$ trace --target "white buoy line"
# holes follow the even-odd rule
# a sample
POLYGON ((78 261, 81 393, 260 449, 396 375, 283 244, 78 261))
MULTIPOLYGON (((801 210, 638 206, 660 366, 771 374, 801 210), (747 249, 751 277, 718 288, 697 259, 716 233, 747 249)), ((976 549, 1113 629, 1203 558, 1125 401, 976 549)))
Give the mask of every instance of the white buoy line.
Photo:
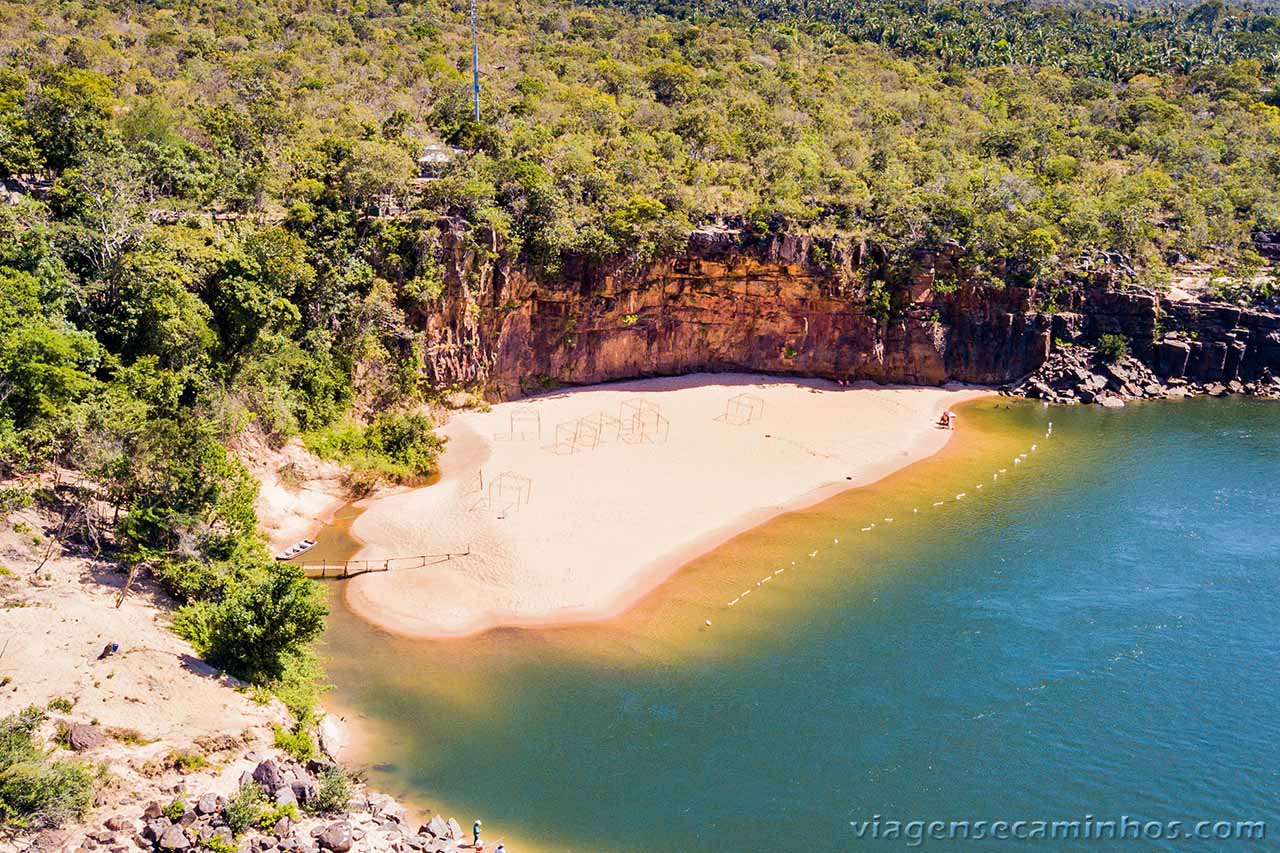
MULTIPOLYGON (((739 604, 753 591, 748 588, 726 603, 725 607, 733 607, 739 604)), ((785 567, 776 570, 755 583, 755 587, 760 588, 766 583, 785 572, 785 567)), ((1029 456, 1026 451, 1013 458, 1013 464, 1019 465, 1029 456)), ((1007 473, 1007 468, 999 468, 992 476, 992 482, 998 482, 1001 474, 1007 473)), ((861 528, 862 533, 869 533, 877 526, 874 521, 861 528)), ((968 497, 968 492, 960 492, 954 496, 954 501, 958 502, 968 497)), ((947 503, 946 499, 932 502, 933 507, 941 507, 947 503)), ((1053 429, 1050 421, 1044 438, 1051 438, 1053 429)), ((809 558, 814 559, 819 554, 819 550, 815 549, 808 554, 809 558)), ((883 517, 883 523, 893 523, 894 517, 883 517)), ((1030 445, 1030 452, 1036 452, 1039 445, 1034 443, 1030 445)), ((979 483, 974 486, 974 490, 980 490, 984 488, 983 484, 979 483)), ((837 546, 840 542, 840 538, 833 538, 832 543, 837 546)), ((706 619, 704 624, 709 628, 712 624, 712 620, 706 619)), ((913 514, 918 514, 920 510, 916 507, 912 509, 913 514)), ((790 565, 794 567, 798 564, 793 560, 790 565)))

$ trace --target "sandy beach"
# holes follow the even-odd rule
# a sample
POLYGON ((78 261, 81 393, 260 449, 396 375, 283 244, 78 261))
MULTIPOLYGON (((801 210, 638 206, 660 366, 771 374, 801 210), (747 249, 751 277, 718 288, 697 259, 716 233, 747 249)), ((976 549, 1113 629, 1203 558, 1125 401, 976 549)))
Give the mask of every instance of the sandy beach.
POLYGON ((468 555, 425 567, 361 575, 347 586, 347 602, 357 614, 385 630, 411 637, 463 636, 502 626, 536 626, 600 620, 620 613, 688 561, 780 513, 804 508, 845 489, 871 483, 942 448, 951 433, 934 425, 944 409, 991 392, 961 385, 938 388, 856 385, 733 374, 708 374, 592 386, 494 406, 490 411, 459 414, 443 429, 449 440, 438 484, 373 500, 350 530, 364 545, 357 558, 372 560, 469 551, 468 555))

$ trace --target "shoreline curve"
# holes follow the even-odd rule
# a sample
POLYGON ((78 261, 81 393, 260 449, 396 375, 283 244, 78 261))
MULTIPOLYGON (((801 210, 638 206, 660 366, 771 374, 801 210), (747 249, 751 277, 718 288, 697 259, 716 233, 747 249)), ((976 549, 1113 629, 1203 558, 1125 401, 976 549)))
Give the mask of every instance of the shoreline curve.
POLYGON ((736 374, 699 374, 592 386, 493 406, 488 412, 459 414, 443 430, 450 439, 437 484, 370 500, 350 531, 361 547, 356 559, 373 559, 473 547, 474 556, 422 569, 363 575, 344 584, 345 605, 362 620, 399 637, 439 640, 468 637, 499 628, 543 629, 610 620, 622 614, 693 560, 782 514, 804 510, 847 490, 867 486, 940 451, 953 433, 935 427, 938 416, 949 407, 994 394, 990 389, 955 384, 940 388, 854 384, 736 374), (640 397, 655 403, 670 422, 667 443, 629 444, 617 441, 570 453, 554 453, 556 432, 567 434, 565 424, 640 397), (503 469, 531 479, 527 504, 503 509, 486 506, 486 489, 475 491, 476 477, 493 479, 503 469), (765 414, 749 423, 731 425, 718 416, 739 393, 761 400, 765 414), (617 547, 628 536, 642 536, 642 547, 617 547), (538 412, 542 434, 534 441, 531 411, 538 412), (594 567, 587 574, 575 567, 580 561, 594 567))

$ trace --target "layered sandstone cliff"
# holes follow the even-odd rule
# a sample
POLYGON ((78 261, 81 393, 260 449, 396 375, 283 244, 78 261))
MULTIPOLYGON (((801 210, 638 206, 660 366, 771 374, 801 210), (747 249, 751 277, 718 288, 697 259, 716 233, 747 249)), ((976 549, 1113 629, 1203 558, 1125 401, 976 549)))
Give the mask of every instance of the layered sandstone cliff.
POLYGON ((1172 301, 1141 292, 1116 292, 1105 275, 1059 289, 1053 298, 1028 288, 955 282, 959 246, 912 256, 904 271, 890 272, 874 248, 793 235, 758 237, 727 227, 693 232, 685 249, 639 267, 609 266, 571 260, 553 274, 511 261, 495 262, 456 233, 446 234, 447 288, 438 310, 420 318, 429 338, 428 377, 437 385, 474 384, 504 399, 543 388, 643 376, 729 370, 933 385, 951 380, 998 385, 1018 380, 1043 364, 1056 341, 1086 341, 1108 332, 1129 337, 1135 355, 1162 374, 1200 381, 1250 380, 1280 371, 1280 316, 1228 306, 1172 301))

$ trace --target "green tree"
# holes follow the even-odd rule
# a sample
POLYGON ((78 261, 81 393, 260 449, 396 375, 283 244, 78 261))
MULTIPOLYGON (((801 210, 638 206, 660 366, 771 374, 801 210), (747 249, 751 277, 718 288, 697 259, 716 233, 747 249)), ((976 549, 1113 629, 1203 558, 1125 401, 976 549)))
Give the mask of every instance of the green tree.
POLYGON ((85 152, 100 145, 109 134, 111 113, 116 101, 111 81, 99 72, 75 67, 61 66, 50 70, 40 82, 29 113, 32 134, 48 166, 56 171, 61 171, 76 163, 85 152))
POLYGON ((209 618, 209 637, 208 656, 211 661, 251 683, 265 683, 284 676, 287 658, 302 652, 323 630, 327 610, 322 592, 318 586, 305 578, 300 568, 289 564, 273 562, 254 577, 233 590, 214 610, 209 618))

